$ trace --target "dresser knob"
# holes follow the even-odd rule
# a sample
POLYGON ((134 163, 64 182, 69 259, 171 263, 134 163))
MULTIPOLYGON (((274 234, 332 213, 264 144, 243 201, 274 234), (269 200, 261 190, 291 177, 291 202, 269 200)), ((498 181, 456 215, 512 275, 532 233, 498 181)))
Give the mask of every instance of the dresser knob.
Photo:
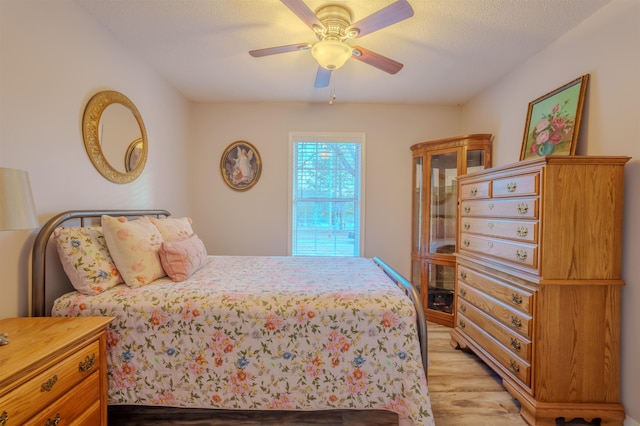
POLYGON ((507 191, 511 193, 515 191, 517 187, 517 183, 515 182, 511 182, 506 185, 506 187, 507 191))
POLYGON ((463 287, 463 289, 460 289, 460 295, 463 297, 467 296, 466 295, 466 291, 463 287))
POLYGON ((469 230, 471 226, 470 223, 466 222, 465 222, 463 226, 465 230, 469 230))
POLYGON ((0 416, 0 426, 5 426, 9 418, 9 415, 6 410, 5 412, 4 409, 2 413, 0 416))
POLYGON ((470 213, 471 209, 470 206, 464 206, 464 212, 466 213, 470 213))
POLYGON ((515 372, 519 372, 520 371, 520 367, 516 361, 512 360, 510 360, 510 365, 511 369, 515 372))
POLYGON ((463 242, 463 244, 465 247, 469 247, 470 243, 471 242, 467 239, 466 238, 463 242))
POLYGON ((60 421, 61 417, 59 413, 57 413, 54 417, 53 419, 47 419, 45 426, 57 426, 60 421))
POLYGON ((459 325, 463 330, 466 326, 466 325, 464 321, 462 320, 459 321, 459 325))
POLYGON ((517 229, 516 234, 517 232, 517 236, 522 237, 526 237, 528 234, 528 228, 525 226, 519 226, 517 229))
POLYGON ((459 274, 459 276, 462 280, 466 280, 467 276, 466 272, 465 271, 461 271, 459 274))
POLYGON ((90 370, 94 365, 96 360, 96 356, 97 355, 93 354, 91 356, 87 356, 83 362, 82 360, 79 364, 79 371, 82 372, 86 372, 90 370))
POLYGON ((528 211, 529 206, 525 203, 519 203, 517 207, 517 212, 520 214, 526 214, 528 211))
POLYGON ((46 392, 51 391, 58 379, 58 375, 55 375, 41 385, 41 392, 46 392))
POLYGON ((460 311, 464 313, 466 312, 466 305, 461 305, 459 308, 460 311))
POLYGON ((512 316, 511 319, 511 323, 513 327, 515 327, 520 328, 522 325, 522 323, 520 319, 514 316, 512 316))
POLYGON ((521 347, 520 341, 519 343, 516 339, 512 338, 510 338, 510 344, 513 349, 517 351, 520 351, 521 347))
POLYGON ((516 256, 519 261, 525 261, 527 257, 527 253, 526 250, 522 249, 518 249, 516 252, 516 256))
POLYGON ((520 305, 522 302, 522 298, 520 295, 513 293, 512 293, 511 297, 512 303, 516 305, 520 305))
POLYGON ((478 192, 477 188, 472 188, 470 192, 471 196, 476 196, 478 192))

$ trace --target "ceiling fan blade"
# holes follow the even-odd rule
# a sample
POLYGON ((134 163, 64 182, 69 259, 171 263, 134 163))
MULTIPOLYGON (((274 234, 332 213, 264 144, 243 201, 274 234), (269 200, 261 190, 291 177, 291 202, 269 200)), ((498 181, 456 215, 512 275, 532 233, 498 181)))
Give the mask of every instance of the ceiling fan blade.
POLYGON ((389 58, 358 46, 354 46, 352 52, 353 52, 352 56, 353 58, 391 74, 395 74, 403 68, 403 64, 400 63, 389 58))
POLYGON ((331 71, 320 66, 319 66, 317 71, 316 78, 314 86, 316 88, 323 88, 328 86, 330 82, 331 75, 331 71))
POLYGON ((357 30, 357 34, 352 38, 358 38, 366 35, 406 19, 414 15, 413 9, 407 0, 399 0, 384 8, 352 24, 346 31, 348 33, 353 30, 357 30))
POLYGON ((259 57, 290 52, 304 50, 308 50, 312 45, 308 43, 299 43, 297 44, 287 45, 275 47, 253 50, 248 53, 254 57, 259 57))
POLYGON ((313 11, 309 8, 303 0, 280 0, 286 6, 293 12, 314 31, 325 28, 321 21, 317 17, 313 11))

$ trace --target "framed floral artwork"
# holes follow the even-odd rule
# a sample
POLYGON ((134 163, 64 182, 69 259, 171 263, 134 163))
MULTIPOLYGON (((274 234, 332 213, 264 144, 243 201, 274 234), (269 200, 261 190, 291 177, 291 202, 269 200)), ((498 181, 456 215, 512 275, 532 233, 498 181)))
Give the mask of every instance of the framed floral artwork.
POLYGON ((244 191, 249 189, 255 185, 260 177, 262 165, 260 157, 256 148, 248 142, 242 141, 236 141, 228 146, 223 153, 220 164, 222 177, 227 185, 231 188, 237 191, 244 191))
POLYGON ((589 74, 586 74, 539 98, 529 103, 521 151, 520 160, 524 160, 549 155, 574 155, 576 148, 585 96, 588 84, 589 74))

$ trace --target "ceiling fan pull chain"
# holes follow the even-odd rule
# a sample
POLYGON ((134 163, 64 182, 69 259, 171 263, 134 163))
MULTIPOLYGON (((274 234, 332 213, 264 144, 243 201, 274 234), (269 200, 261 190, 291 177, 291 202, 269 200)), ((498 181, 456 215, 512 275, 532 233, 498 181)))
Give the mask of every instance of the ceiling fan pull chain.
POLYGON ((329 104, 332 105, 336 99, 335 88, 335 75, 332 71, 331 73, 330 82, 330 91, 331 95, 330 97, 329 104))

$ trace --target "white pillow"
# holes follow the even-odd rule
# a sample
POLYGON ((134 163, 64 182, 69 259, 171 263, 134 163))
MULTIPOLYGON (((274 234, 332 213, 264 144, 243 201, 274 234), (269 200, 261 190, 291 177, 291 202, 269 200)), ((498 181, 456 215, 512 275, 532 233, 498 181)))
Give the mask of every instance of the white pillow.
POLYGON ((112 258, 126 284, 134 288, 148 284, 159 278, 166 276, 161 264, 158 252, 163 242, 161 234, 153 224, 145 220, 137 220, 129 221, 124 217, 115 218, 104 214, 101 219, 104 236, 112 258))
POLYGON ((111 257, 101 227, 94 227, 64 228, 60 227, 54 230, 53 236, 63 268, 74 288, 82 294, 93 295, 100 293, 123 282, 122 278, 117 269, 111 257))
POLYGON ((194 233, 191 224, 191 219, 186 217, 182 218, 175 218, 171 217, 163 218, 157 218, 150 216, 146 216, 140 219, 148 220, 157 227, 165 242, 170 242, 183 240, 188 238, 194 233))

